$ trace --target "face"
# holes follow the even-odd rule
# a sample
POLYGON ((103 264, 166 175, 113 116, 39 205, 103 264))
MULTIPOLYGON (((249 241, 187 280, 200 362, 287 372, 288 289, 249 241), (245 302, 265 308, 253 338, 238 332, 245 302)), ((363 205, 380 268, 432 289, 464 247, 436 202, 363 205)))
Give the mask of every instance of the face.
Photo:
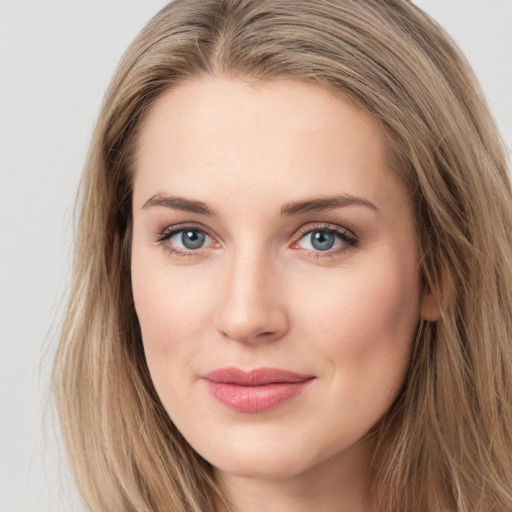
POLYGON ((149 370, 157 392, 171 419, 196 451, 222 473, 250 476, 284 477, 299 474, 343 458, 361 444, 361 439, 389 408, 403 384, 408 367, 412 343, 424 307, 419 282, 417 244, 407 191, 387 164, 384 133, 374 121, 319 86, 281 81, 255 86, 219 79, 189 82, 162 95, 151 109, 141 129, 134 180, 132 268, 133 293, 149 370))

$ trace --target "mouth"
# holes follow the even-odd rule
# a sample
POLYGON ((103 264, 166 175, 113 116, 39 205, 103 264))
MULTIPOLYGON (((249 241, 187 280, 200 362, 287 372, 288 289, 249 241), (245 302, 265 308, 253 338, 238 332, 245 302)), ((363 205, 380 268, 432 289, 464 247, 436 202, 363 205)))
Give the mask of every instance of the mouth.
POLYGON ((259 368, 248 371, 233 367, 227 367, 214 370, 202 376, 211 395, 222 404, 235 411, 256 413, 263 412, 273 409, 302 393, 315 378, 315 376, 296 373, 287 370, 274 368, 259 368))

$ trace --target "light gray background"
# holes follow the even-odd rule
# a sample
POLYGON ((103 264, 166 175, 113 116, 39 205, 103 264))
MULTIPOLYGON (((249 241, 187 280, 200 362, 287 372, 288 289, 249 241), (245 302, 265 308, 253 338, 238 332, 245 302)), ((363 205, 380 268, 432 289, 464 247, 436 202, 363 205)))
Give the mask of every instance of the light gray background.
MULTIPOLYGON (((68 512, 81 510, 66 468, 63 455, 59 455, 57 426, 48 407, 48 379, 69 273, 73 201, 82 166, 103 92, 124 49, 148 19, 167 3, 163 0, 0 0, 0 377, 0 512, 68 512), (47 435, 43 435, 43 418, 46 409, 47 435)), ((509 151, 512 146, 512 0, 416 0, 418 4, 446 27, 467 55, 481 81, 509 151)))

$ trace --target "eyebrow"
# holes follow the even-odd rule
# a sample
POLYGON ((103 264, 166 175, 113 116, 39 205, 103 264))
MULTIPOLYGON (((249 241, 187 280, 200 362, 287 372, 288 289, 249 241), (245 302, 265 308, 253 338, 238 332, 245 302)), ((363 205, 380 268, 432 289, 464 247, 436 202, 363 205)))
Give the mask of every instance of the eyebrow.
MULTIPOLYGON (((363 197, 346 194, 334 196, 315 198, 299 201, 292 201, 284 204, 280 209, 281 216, 290 216, 339 208, 350 206, 364 206, 374 211, 378 212, 377 206, 363 197)), ((157 194, 148 199, 141 208, 144 209, 155 206, 160 206, 210 216, 215 216, 216 212, 203 201, 188 199, 182 197, 168 196, 157 194)))
POLYGON ((282 206, 281 211, 281 216, 288 216, 333 209, 350 206, 363 206, 369 208, 374 211, 379 212, 377 206, 367 199, 357 196, 346 194, 348 195, 340 195, 310 199, 302 201, 292 201, 282 206))
POLYGON ((211 216, 215 216, 216 214, 214 210, 207 206, 207 204, 201 201, 183 198, 184 197, 165 196, 160 194, 156 194, 147 200, 141 208, 144 209, 155 206, 161 206, 169 208, 211 216))

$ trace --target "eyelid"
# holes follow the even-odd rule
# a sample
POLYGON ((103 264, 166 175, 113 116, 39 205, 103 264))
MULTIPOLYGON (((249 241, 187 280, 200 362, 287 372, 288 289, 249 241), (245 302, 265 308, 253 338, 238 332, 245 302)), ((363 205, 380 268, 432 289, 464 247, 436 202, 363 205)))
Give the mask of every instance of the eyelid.
POLYGON ((217 237, 213 234, 213 232, 206 227, 200 224, 193 222, 188 222, 184 223, 181 223, 166 227, 156 233, 156 242, 164 242, 172 236, 180 231, 184 231, 188 229, 202 232, 209 236, 212 240, 217 241, 217 237))
MULTIPOLYGON (((311 253, 315 258, 326 257, 333 257, 341 254, 355 247, 359 242, 359 237, 351 230, 336 224, 322 222, 320 223, 309 223, 302 226, 297 230, 293 236, 293 241, 290 247, 307 253, 311 253), (344 246, 333 250, 329 249, 324 251, 304 249, 296 246, 306 235, 316 231, 323 231, 331 233, 339 237, 344 242, 344 246)), ((220 245, 218 237, 208 228, 200 223, 192 222, 185 222, 166 227, 156 233, 156 243, 163 245, 169 253, 179 256, 187 257, 192 256, 200 256, 214 244, 220 245), (177 247, 171 246, 167 243, 171 237, 178 233, 188 229, 202 232, 208 236, 212 241, 208 246, 195 249, 184 249, 177 247)))
POLYGON ((156 233, 156 243, 162 246, 167 253, 176 257, 189 258, 200 257, 215 244, 219 244, 217 236, 209 229, 203 225, 193 222, 186 222, 184 223, 176 224, 165 228, 156 233), (210 245, 196 249, 190 249, 178 247, 171 245, 170 240, 172 237, 178 233, 187 230, 191 230, 201 232, 208 236, 211 240, 210 245))
POLYGON ((294 234, 294 241, 291 247, 298 250, 302 250, 306 253, 313 253, 315 258, 324 257, 332 257, 345 252, 350 249, 354 248, 359 242, 359 237, 350 229, 334 224, 327 223, 310 223, 303 226, 294 234), (297 244, 307 235, 318 231, 323 231, 331 233, 338 236, 345 242, 344 247, 332 250, 320 251, 313 251, 297 247, 297 244))
POLYGON ((300 227, 296 232, 294 236, 297 240, 301 238, 305 235, 312 232, 319 231, 325 231, 343 235, 354 239, 358 239, 358 237, 353 231, 349 229, 335 224, 322 222, 318 223, 309 223, 300 227))

